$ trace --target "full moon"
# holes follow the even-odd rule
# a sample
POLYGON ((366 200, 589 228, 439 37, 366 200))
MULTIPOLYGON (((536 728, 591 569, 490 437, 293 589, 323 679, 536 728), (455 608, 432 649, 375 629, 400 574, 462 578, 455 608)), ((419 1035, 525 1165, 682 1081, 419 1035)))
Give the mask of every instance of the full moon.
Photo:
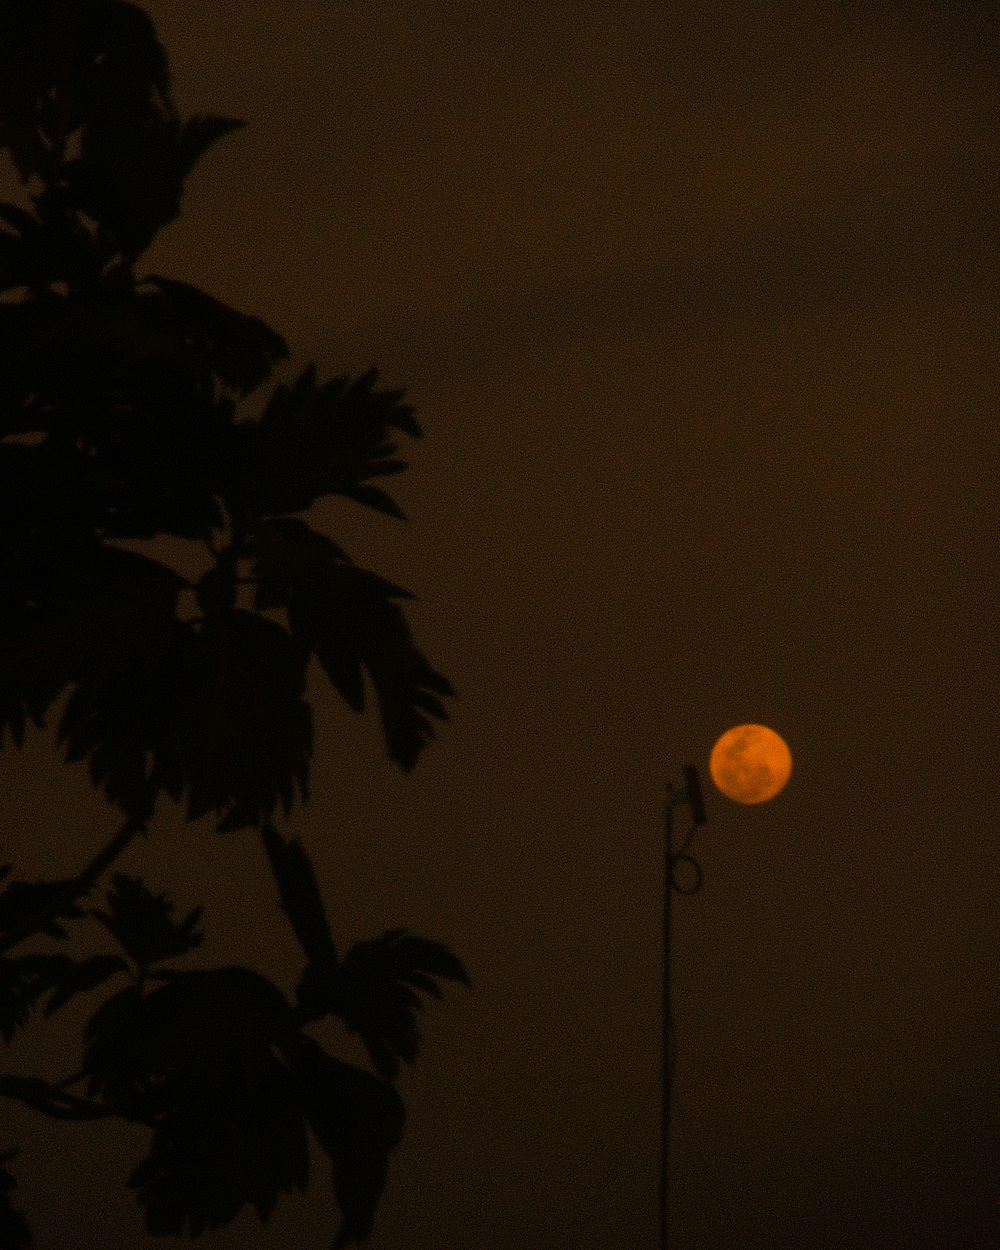
POLYGON ((789 747, 779 734, 765 726, 757 724, 742 724, 729 729, 718 738, 710 753, 709 768, 714 784, 726 797, 743 804, 758 804, 773 798, 783 789, 791 774, 792 758, 789 747))

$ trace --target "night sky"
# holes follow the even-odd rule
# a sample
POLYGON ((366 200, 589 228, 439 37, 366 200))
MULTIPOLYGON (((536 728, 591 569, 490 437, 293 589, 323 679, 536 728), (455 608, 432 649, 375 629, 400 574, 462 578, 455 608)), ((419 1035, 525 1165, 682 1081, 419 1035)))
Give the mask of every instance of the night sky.
MULTIPOLYGON (((402 924, 454 947, 473 978, 426 1009, 424 1055, 400 1080, 410 1123, 392 1166, 370 1250, 654 1250, 657 1238, 663 789, 690 761, 703 771, 710 819, 693 844, 706 877, 700 894, 674 901, 675 1092, 671 1241, 675 1250, 818 1250, 825 1247, 986 1250, 998 1243, 997 647, 998 11, 991 3, 647 2, 364 3, 161 0, 147 5, 171 59, 178 108, 245 118, 190 177, 184 212, 136 267, 189 281, 273 325, 293 347, 282 380, 315 358, 323 376, 379 365, 383 384, 405 387, 426 432, 394 486, 408 525, 344 502, 314 515, 354 558, 418 593, 410 614, 420 645, 458 688, 452 719, 408 777, 386 760, 376 716, 354 717, 317 676, 313 803, 283 826, 312 850, 341 946, 402 924), (706 759, 717 734, 742 720, 773 725, 794 751, 793 779, 772 803, 742 808, 709 787, 706 759)), ((180 912, 204 902, 206 942, 184 966, 246 962, 293 990, 298 953, 253 834, 218 836, 164 808, 149 840, 132 846, 117 866, 171 892, 180 912)), ((119 1124, 63 1124, 11 1106, 2 1145, 17 1145, 18 1195, 41 1249, 191 1244, 148 1237, 125 1181, 147 1138, 119 1124)), ((107 840, 119 821, 42 733, 1 760, 7 855, 20 877, 67 875, 107 840)), ((319 1152, 308 1194, 286 1197, 265 1229, 249 1209, 206 1247, 328 1247, 336 1214, 319 1152)), ((24 1031, 11 1048, 15 1070, 62 1078, 79 1065, 79 1031, 98 995, 24 1031)), ((331 1025, 315 1034, 350 1059, 362 1052, 331 1025)))

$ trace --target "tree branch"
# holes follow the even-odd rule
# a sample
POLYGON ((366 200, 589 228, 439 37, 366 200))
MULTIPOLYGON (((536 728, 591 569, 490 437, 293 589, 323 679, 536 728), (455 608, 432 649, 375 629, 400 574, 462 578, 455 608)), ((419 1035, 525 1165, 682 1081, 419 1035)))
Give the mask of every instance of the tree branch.
POLYGON ((0 1096, 10 1097, 53 1118, 73 1120, 88 1120, 102 1118, 118 1114, 114 1109, 64 1092, 39 1078, 14 1078, 0 1078, 0 1096))

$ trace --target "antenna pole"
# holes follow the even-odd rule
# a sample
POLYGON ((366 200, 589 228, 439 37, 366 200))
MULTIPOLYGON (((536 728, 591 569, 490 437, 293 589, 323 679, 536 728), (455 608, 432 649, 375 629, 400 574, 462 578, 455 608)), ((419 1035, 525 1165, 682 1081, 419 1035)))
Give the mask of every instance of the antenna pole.
POLYGON ((705 806, 697 770, 692 764, 684 767, 685 786, 677 790, 668 784, 664 807, 664 868, 662 932, 662 1018, 659 1248, 669 1250, 669 1190, 670 1132, 673 1080, 676 1049, 671 1000, 671 962, 672 958, 671 897, 674 891, 688 895, 696 893, 702 885, 702 870, 700 864, 688 851, 696 828, 706 822, 705 806), (679 848, 675 849, 673 838, 673 808, 679 805, 689 806, 693 823, 679 848), (684 867, 686 879, 678 874, 679 865, 684 867))
POLYGON ((673 808, 672 797, 669 793, 664 808, 664 879, 662 929, 662 1035, 661 1058, 661 1129, 660 1174, 659 1250, 668 1250, 669 1236, 669 1154, 673 1072, 673 1025, 671 1007, 671 913, 673 838, 673 808))

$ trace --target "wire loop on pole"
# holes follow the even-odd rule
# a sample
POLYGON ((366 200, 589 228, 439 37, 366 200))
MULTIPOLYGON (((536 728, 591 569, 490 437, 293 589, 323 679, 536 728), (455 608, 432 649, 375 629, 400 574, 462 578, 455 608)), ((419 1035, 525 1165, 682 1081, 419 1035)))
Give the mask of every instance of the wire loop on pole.
POLYGON ((669 862, 669 887, 684 895, 693 895, 701 888, 703 881, 703 871, 699 862, 692 856, 682 852, 671 856, 669 862), (693 880, 684 885, 676 870, 681 863, 689 867, 693 872, 693 880))

